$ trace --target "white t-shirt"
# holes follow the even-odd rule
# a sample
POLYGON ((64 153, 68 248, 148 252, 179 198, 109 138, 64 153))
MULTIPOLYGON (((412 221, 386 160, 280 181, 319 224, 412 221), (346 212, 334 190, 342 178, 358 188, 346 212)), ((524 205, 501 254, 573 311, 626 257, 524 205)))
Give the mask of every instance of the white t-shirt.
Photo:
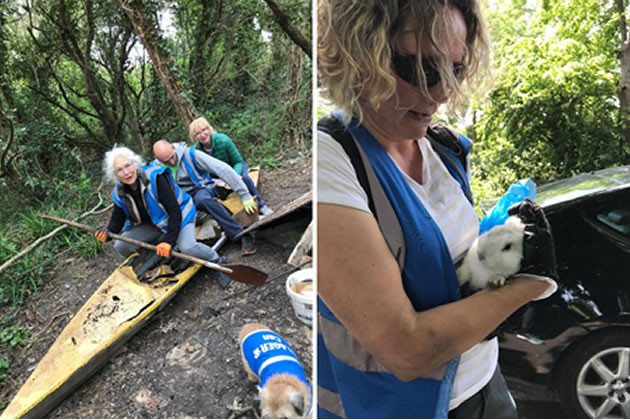
MULTIPOLYGON (((423 158, 422 185, 403 173, 408 183, 439 227, 444 237, 453 260, 459 259, 469 247, 479 231, 479 223, 476 214, 461 189, 461 185, 453 178, 426 138, 421 138, 417 143, 423 158)), ((341 145, 324 132, 318 132, 317 171, 318 202, 341 205, 361 210, 370 213, 367 196, 357 178, 355 170, 341 145)), ((453 409, 480 390, 490 381, 498 362, 498 340, 494 339, 481 342, 462 354, 453 384, 449 409, 453 409)))

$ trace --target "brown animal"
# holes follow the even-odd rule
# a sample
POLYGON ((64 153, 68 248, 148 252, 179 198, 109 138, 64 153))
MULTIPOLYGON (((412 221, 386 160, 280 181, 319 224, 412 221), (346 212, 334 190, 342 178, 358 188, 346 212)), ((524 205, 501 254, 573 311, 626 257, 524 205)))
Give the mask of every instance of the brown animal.
POLYGON ((311 398, 310 384, 308 386, 304 371, 293 349, 277 334, 264 325, 257 323, 250 323, 244 325, 240 332, 239 338, 242 361, 250 382, 261 382, 259 389, 261 404, 261 413, 263 418, 306 418, 310 416, 311 398), (254 373, 252 366, 259 371, 254 373), (273 364, 273 368, 269 367, 273 364))

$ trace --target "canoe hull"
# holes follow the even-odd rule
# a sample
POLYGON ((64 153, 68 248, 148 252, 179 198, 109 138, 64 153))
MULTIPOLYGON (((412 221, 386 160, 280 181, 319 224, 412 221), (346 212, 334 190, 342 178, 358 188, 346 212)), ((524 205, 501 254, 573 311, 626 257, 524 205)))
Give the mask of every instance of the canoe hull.
POLYGON ((43 418, 71 392, 100 368, 135 334, 161 309, 162 309, 202 266, 192 265, 177 275, 158 278, 159 284, 152 285, 138 281, 133 270, 126 261, 103 283, 71 320, 47 352, 31 375, 2 414, 2 418, 43 418))
MULTIPOLYGON (((2 413, 1 418, 43 418, 74 390, 103 366, 134 335, 160 310, 165 307, 180 289, 203 267, 199 264, 191 265, 177 274, 160 276, 157 282, 143 283, 138 280, 132 266, 136 254, 133 254, 110 275, 69 322, 25 383, 2 413)), ((219 200, 233 215, 243 210, 242 199, 233 191, 225 200, 219 200)), ((227 238, 223 232, 212 247, 217 250, 224 244, 227 238)), ((259 168, 251 168, 249 174, 257 186, 259 177, 259 168)))

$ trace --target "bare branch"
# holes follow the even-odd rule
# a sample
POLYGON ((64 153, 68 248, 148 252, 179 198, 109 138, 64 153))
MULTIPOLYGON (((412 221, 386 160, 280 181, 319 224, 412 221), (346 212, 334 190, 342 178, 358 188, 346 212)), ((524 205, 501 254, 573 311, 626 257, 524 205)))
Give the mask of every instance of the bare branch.
POLYGON ((299 30, 299 29, 292 24, 289 17, 274 0, 265 0, 265 1, 273 13, 276 21, 283 30, 291 39, 295 43, 307 54, 309 58, 312 58, 312 48, 311 43, 299 30))
POLYGON ((180 81, 171 69, 172 63, 168 55, 163 49, 160 44, 161 40, 155 29, 153 22, 145 16, 143 9, 143 2, 136 0, 118 0, 118 2, 130 21, 135 32, 140 38, 151 59, 156 72, 171 98, 172 102, 181 118, 186 128, 198 113, 194 108, 193 104, 184 97, 180 81))
POLYGON ((56 101, 50 98, 45 94, 39 90, 31 86, 27 87, 32 90, 36 93, 40 95, 45 101, 63 111, 82 127, 90 136, 97 137, 87 124, 81 120, 79 116, 72 112, 72 111, 56 101))
MULTIPOLYGON (((32 243, 28 247, 24 249, 13 257, 8 260, 0 266, 0 275, 11 265, 20 258, 30 252, 42 243, 48 239, 54 236, 59 232, 64 229, 68 227, 68 225, 63 225, 58 227, 46 235, 39 238, 32 243)), ((102 210, 98 210, 102 203, 102 198, 100 194, 98 194, 99 200, 98 204, 90 210, 86 212, 79 216, 79 220, 89 215, 94 214, 98 211, 102 213, 102 210)), ((106 209, 112 208, 113 204, 110 204, 106 209)))
POLYGON ((57 85, 66 103, 73 109, 82 114, 98 119, 99 116, 84 109, 73 103, 68 96, 63 85, 64 85, 52 68, 50 68, 51 74, 57 85))

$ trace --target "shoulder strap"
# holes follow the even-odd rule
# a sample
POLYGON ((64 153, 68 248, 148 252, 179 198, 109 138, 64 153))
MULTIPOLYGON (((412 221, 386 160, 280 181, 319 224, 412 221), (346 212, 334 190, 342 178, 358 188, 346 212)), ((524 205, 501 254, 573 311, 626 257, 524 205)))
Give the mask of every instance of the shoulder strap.
POLYGON ((445 126, 438 124, 439 125, 430 126, 427 131, 426 137, 430 142, 432 146, 445 165, 452 177, 460 183, 463 193, 471 204, 473 203, 472 194, 466 173, 467 163, 467 157, 471 147, 471 143, 469 139, 453 131, 445 126))
POLYGON ((318 121, 318 130, 328 134, 341 145, 348 156, 355 170, 359 182, 368 197, 368 205, 372 213, 378 218, 377 212, 375 208, 372 194, 370 184, 368 180, 366 170, 357 145, 351 135, 346 129, 344 125, 336 118, 331 116, 327 116, 318 121))
POLYGON ((450 150, 458 159, 461 164, 462 168, 466 168, 467 164, 466 159, 470 149, 471 143, 468 141, 464 144, 460 135, 442 124, 435 124, 427 129, 427 137, 432 141, 440 144, 450 150))
POLYGON ((401 270, 404 266, 406 251, 403 233, 397 216, 370 163, 366 155, 340 120, 334 117, 329 116, 318 121, 318 130, 328 134, 341 145, 348 156, 355 170, 359 182, 368 197, 368 206, 378 222, 381 231, 392 253, 396 259, 401 270))

